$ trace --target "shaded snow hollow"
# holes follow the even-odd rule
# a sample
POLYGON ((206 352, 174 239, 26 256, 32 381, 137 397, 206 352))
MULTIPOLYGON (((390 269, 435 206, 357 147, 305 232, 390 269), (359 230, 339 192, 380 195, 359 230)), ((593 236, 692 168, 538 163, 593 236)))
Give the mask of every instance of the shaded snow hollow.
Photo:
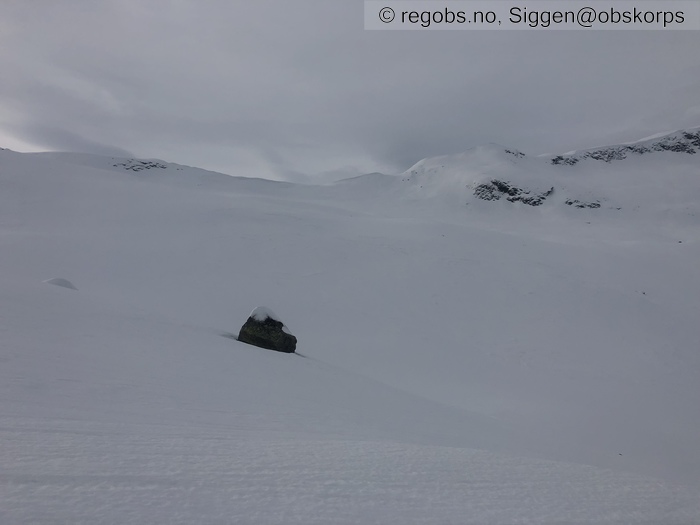
POLYGON ((43 281, 43 283, 50 284, 61 287, 77 291, 77 287, 70 281, 64 278, 54 278, 43 281))

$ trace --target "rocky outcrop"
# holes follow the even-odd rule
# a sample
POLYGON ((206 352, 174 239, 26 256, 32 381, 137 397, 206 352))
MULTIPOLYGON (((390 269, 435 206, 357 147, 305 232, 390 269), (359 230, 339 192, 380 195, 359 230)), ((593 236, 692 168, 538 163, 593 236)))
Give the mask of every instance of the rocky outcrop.
POLYGON ((572 206, 580 209, 587 208, 596 209, 601 207, 601 203, 597 201, 593 202, 589 202, 583 201, 576 199, 567 199, 565 202, 566 205, 572 206))
POLYGON ((137 172, 156 168, 159 169, 167 169, 167 166, 159 162, 153 161, 139 160, 133 159, 129 159, 125 162, 113 164, 114 167, 121 167, 126 170, 137 172))
POLYGON ((511 202, 521 202, 524 204, 532 206, 540 206, 554 191, 553 187, 548 190, 541 192, 531 192, 530 190, 518 187, 509 182, 493 179, 488 183, 480 184, 474 188, 474 196, 483 200, 487 200, 491 201, 503 198, 511 202))
POLYGON ((253 310, 245 323, 240 330, 238 337, 239 341, 262 348, 285 353, 294 353, 296 349, 297 340, 295 336, 291 334, 284 324, 270 309, 263 307, 258 307, 253 310))

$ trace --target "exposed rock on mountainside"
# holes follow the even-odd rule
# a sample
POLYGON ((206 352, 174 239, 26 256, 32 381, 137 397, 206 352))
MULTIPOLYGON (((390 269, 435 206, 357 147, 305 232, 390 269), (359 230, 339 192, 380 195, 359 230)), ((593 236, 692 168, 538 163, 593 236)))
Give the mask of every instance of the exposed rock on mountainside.
POLYGON ((520 202, 532 206, 540 206, 548 196, 552 195, 554 191, 554 186, 545 192, 533 193, 529 190, 517 187, 509 182, 494 179, 489 183, 479 184, 474 190, 474 195, 483 200, 499 200, 504 196, 508 202, 520 202))
POLYGON ((596 209, 601 207, 601 204, 598 202, 587 202, 581 201, 577 199, 567 199, 564 203, 568 205, 577 208, 589 208, 596 209))
POLYGON ((159 169, 165 169, 168 167, 161 163, 153 161, 138 160, 134 159, 130 159, 125 162, 113 164, 114 167, 122 167, 126 170, 137 172, 156 168, 159 169))

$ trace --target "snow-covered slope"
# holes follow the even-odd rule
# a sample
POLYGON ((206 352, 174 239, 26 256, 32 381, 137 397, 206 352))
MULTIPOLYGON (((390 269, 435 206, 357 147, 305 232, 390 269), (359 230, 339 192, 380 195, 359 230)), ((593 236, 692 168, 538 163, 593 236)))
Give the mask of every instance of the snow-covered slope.
MULTIPOLYGON (((230 187, 231 176, 198 168, 168 162, 158 159, 141 159, 121 157, 112 157, 90 154, 66 152, 43 152, 27 154, 28 157, 44 160, 55 161, 63 165, 86 167, 125 174, 135 180, 154 182, 162 181, 167 182, 169 186, 196 187, 205 184, 210 189, 230 187)), ((262 187, 272 186, 283 184, 278 182, 244 176, 235 178, 239 180, 237 189, 253 188, 257 191, 262 187)))
POLYGON ((700 241, 691 198, 698 189, 698 156, 662 151, 617 163, 562 165, 489 146, 459 156, 425 160, 399 176, 373 174, 322 188, 230 177, 167 163, 134 172, 142 161, 70 154, 22 154, 0 150, 0 523, 694 523, 700 519, 699 384, 700 241), (271 307, 292 330, 304 357, 255 349, 232 339, 254 306, 271 307), (475 187, 496 178, 532 192, 555 187, 542 205, 476 198, 475 187), (577 208, 564 202, 573 189, 608 199, 602 208, 577 208))
POLYGON ((558 208, 557 213, 568 213, 562 210, 596 210, 595 217, 605 216, 615 219, 622 215, 661 225, 670 220, 700 225, 700 127, 654 137, 633 143, 599 148, 561 155, 533 157, 513 149, 494 144, 472 148, 462 153, 423 159, 396 178, 395 185, 400 181, 403 187, 399 191, 403 198, 419 201, 436 200, 445 205, 462 207, 469 205, 493 214, 495 209, 501 215, 511 208, 540 207, 546 210, 558 208))

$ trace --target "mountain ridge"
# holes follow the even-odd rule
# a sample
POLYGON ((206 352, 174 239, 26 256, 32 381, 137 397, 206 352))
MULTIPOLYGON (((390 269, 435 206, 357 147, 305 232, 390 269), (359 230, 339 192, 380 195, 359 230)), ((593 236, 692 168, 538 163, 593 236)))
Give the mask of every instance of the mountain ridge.
MULTIPOLYGON (((572 166, 585 159, 601 161, 606 163, 627 158, 629 154, 642 155, 655 152, 667 152, 693 154, 700 153, 700 126, 660 133, 630 142, 618 143, 571 151, 559 154, 530 155, 517 149, 492 142, 471 147, 464 151, 452 154, 442 154, 423 158, 398 175, 404 175, 428 164, 434 165, 448 159, 467 158, 487 154, 505 154, 503 158, 512 160, 525 159, 544 159, 555 165, 565 165, 572 166)), ((175 163, 156 158, 122 157, 97 154, 62 151, 48 151, 46 152, 32 152, 27 154, 61 161, 106 169, 118 168, 114 171, 126 171, 139 172, 154 169, 172 169, 179 171, 186 169, 194 169, 204 172, 238 178, 254 178, 262 180, 271 180, 241 175, 232 175, 192 166, 175 163)), ((336 182, 346 181, 380 173, 374 172, 342 179, 336 182)), ((17 153, 10 149, 0 147, 0 150, 17 153)))
POLYGON ((552 156, 551 160, 552 164, 573 165, 584 159, 591 159, 608 163, 625 159, 631 154, 642 155, 654 152, 664 152, 685 153, 693 155, 700 152, 700 127, 695 127, 663 134, 659 136, 654 136, 627 143, 623 143, 586 149, 565 154, 552 156))
POLYGON ((649 209, 661 214, 671 210, 695 217, 699 216, 700 184, 697 175, 700 159, 700 128, 690 128, 644 139, 632 143, 612 145, 573 152, 563 155, 531 156, 515 149, 495 144, 475 147, 453 155, 444 155, 422 159, 397 177, 407 186, 406 193, 415 197, 422 196, 433 197, 442 195, 461 205, 485 201, 493 203, 499 201, 531 207, 557 205, 579 210, 628 210, 649 209), (664 177, 639 177, 637 172, 664 169, 664 177))
MULTIPOLYGON (((513 148, 493 143, 471 148, 461 153, 423 158, 404 172, 396 174, 371 173, 340 180, 328 185, 302 185, 236 174, 230 175, 155 159, 140 159, 65 152, 18 153, 36 158, 127 174, 143 181, 163 180, 181 186, 209 188, 213 191, 286 191, 334 195, 342 199, 351 198, 374 201, 377 212, 394 200, 424 201, 459 210, 465 207, 480 208, 483 202, 489 211, 500 202, 514 209, 532 209, 569 208, 580 213, 587 210, 600 214, 607 210, 617 213, 651 213, 658 219, 698 222, 700 215, 700 186, 697 175, 700 146, 700 128, 689 128, 657 135, 636 141, 571 152, 563 155, 532 156, 513 148), (663 170, 665 176, 639 176, 639 172, 649 172, 663 170)), ((3 154, 16 153, 4 149, 3 154)))

